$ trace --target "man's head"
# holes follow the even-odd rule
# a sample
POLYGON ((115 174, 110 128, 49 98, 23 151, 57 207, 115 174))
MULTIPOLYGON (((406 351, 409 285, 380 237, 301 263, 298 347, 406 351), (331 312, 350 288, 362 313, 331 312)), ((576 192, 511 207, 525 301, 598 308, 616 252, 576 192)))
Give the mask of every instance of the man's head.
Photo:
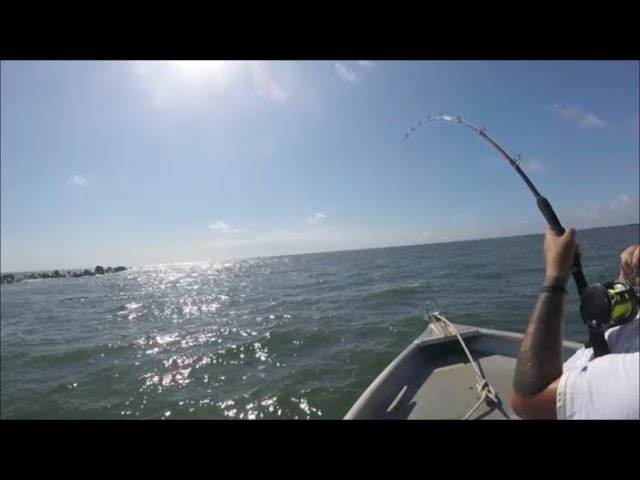
POLYGON ((640 289, 640 244, 636 244, 628 247, 623 251, 620 257, 620 279, 628 281, 636 290, 640 289))

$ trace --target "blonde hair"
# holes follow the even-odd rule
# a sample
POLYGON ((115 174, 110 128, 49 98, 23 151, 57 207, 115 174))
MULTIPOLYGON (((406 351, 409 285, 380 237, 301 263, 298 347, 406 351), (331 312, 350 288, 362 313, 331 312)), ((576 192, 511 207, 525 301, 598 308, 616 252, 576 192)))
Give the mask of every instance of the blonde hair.
POLYGON ((626 248, 620 255, 620 278, 629 282, 636 288, 640 288, 640 244, 634 244, 626 248))

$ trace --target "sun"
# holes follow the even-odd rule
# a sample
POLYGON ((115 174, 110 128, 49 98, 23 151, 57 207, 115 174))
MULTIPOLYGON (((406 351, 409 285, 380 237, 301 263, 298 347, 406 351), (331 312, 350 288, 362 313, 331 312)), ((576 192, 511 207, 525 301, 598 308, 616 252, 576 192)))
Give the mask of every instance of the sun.
POLYGON ((227 89, 238 80, 243 66, 242 62, 221 60, 174 60, 162 62, 161 66, 167 81, 184 88, 191 89, 200 90, 204 89, 210 91, 215 90, 219 91, 227 89))
POLYGON ((252 92, 271 101, 285 103, 289 97, 286 90, 276 81, 267 65, 263 62, 223 60, 164 60, 162 61, 137 61, 132 63, 132 72, 137 83, 154 106, 161 108, 191 109, 200 107, 215 99, 218 107, 239 92, 252 92))
POLYGON ((221 94, 233 87, 237 86, 242 79, 243 62, 218 60, 166 60, 164 61, 142 61, 133 63, 133 70, 138 80, 153 103, 158 107, 171 107, 190 108, 197 105, 205 98, 221 94))
POLYGON ((175 60, 173 61, 167 61, 162 64, 165 74, 171 81, 189 88, 191 87, 196 88, 202 87, 219 89, 228 87, 238 78, 243 62, 220 60, 175 60))
POLYGON ((176 60, 172 61, 168 61, 166 65, 176 73, 191 77, 214 76, 220 77, 223 76, 230 71, 233 67, 234 62, 218 60, 176 60))

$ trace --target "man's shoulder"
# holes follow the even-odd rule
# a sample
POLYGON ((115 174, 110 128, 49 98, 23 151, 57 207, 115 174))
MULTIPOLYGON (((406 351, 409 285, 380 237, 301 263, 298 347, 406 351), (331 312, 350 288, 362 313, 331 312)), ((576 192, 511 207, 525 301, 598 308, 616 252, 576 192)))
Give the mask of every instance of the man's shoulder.
MULTIPOLYGON (((605 335, 611 354, 632 353, 640 351, 640 313, 629 324, 613 328, 607 331, 605 335)), ((564 362, 563 367, 563 371, 584 366, 593 360, 593 348, 582 347, 575 352, 571 357, 564 362)))
POLYGON ((606 333, 606 339, 610 349, 611 353, 631 353, 640 351, 640 314, 628 324, 613 328, 606 333))
POLYGON ((591 361, 593 357, 593 348, 589 347, 589 348, 583 346, 576 351, 571 357, 564 362, 563 367, 563 371, 567 371, 571 369, 581 367, 585 365, 591 361))
POLYGON ((565 371, 560 378, 556 400, 558 419, 638 419, 640 415, 639 397, 640 383, 640 353, 634 353, 614 353, 596 358, 580 368, 576 368, 565 371))

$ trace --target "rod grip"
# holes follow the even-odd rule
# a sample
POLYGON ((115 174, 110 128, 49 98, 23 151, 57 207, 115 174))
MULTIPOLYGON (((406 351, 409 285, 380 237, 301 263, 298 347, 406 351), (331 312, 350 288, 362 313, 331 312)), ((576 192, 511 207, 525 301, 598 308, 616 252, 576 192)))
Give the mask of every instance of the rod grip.
MULTIPOLYGON (((557 235, 563 235, 565 231, 551 205, 545 197, 540 196, 536 198, 538 207, 549 225, 557 235)), ((588 286, 582 268, 577 248, 574 256, 572 268, 572 275, 576 284, 579 295, 588 286)))
POLYGON ((564 234, 565 230, 561 224, 556 214, 551 205, 545 197, 541 196, 536 198, 537 205, 542 214, 546 220, 549 226, 560 236, 564 234))

